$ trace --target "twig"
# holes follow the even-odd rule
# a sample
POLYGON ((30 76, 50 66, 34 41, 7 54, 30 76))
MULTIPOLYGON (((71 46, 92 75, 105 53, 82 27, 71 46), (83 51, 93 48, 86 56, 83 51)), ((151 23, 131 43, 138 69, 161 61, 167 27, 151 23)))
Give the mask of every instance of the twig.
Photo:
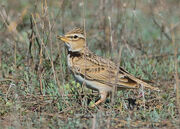
MULTIPOLYGON (((87 47, 87 40, 86 40, 86 19, 85 19, 85 0, 82 0, 82 3, 83 3, 83 30, 84 30, 84 37, 85 37, 85 47, 87 47)), ((83 84, 82 84, 82 92, 85 93, 85 96, 88 96, 86 95, 86 92, 84 92, 84 88, 86 85, 85 81, 83 82, 83 84)), ((84 69, 86 69, 86 65, 87 63, 86 63, 86 56, 84 58, 85 58, 85 65, 84 65, 84 69)), ((85 73, 84 72, 85 76, 84 76, 84 80, 85 80, 85 76, 86 76, 86 70, 85 73)), ((85 106, 87 106, 86 104, 85 106)), ((86 97, 85 97, 86 98, 86 97)), ((87 99, 86 99, 87 100, 87 99)))
POLYGON ((158 23, 154 17, 153 15, 153 20, 154 24, 158 26, 161 30, 162 32, 169 41, 172 41, 172 38, 166 33, 164 29, 165 27, 162 25, 158 24, 158 23))
MULTIPOLYGON (((0 68, 1 70, 2 62, 2 53, 0 49, 0 68)), ((1 73, 0 75, 1 77, 1 73)))
POLYGON ((154 13, 153 9, 153 5, 150 5, 150 7, 152 11, 151 10, 152 19, 154 23, 161 31, 167 39, 171 42, 172 42, 172 39, 166 31, 165 30, 166 25, 165 27, 165 25, 161 25, 156 21, 153 11, 154 13))
POLYGON ((179 88, 179 82, 178 71, 178 67, 177 52, 178 46, 176 46, 175 40, 175 36, 173 30, 172 33, 172 43, 174 47, 174 56, 175 70, 175 74, 176 88, 176 102, 179 115, 180 113, 180 103, 179 88))

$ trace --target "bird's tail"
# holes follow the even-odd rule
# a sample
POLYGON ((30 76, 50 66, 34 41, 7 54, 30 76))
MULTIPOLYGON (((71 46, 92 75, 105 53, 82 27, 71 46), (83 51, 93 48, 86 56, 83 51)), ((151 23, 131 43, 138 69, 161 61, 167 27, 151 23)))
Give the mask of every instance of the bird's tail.
POLYGON ((143 88, 145 88, 156 91, 160 91, 160 90, 158 87, 154 87, 147 83, 133 76, 125 71, 120 71, 122 72, 131 79, 141 85, 145 87, 143 88))

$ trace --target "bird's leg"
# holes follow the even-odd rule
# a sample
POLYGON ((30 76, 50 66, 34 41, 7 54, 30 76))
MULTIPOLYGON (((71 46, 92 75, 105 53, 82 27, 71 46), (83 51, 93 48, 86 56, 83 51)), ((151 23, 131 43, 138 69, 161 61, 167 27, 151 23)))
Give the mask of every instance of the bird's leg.
POLYGON ((101 98, 94 104, 90 107, 94 107, 103 102, 106 100, 108 93, 109 92, 104 91, 100 91, 101 98))

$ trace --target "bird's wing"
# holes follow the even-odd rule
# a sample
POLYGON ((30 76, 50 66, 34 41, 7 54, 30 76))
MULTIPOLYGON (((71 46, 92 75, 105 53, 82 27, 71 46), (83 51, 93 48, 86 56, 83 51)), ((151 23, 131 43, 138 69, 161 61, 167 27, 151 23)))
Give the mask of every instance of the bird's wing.
POLYGON ((100 62, 94 58, 92 62, 92 57, 89 61, 88 57, 86 60, 82 59, 75 60, 73 64, 74 70, 75 71, 88 80, 98 81, 99 82, 107 85, 112 86, 116 85, 117 87, 126 88, 138 88, 138 86, 137 82, 133 80, 127 76, 123 73, 118 72, 118 71, 113 62, 108 63, 101 60, 101 62, 100 62))
POLYGON ((88 56, 84 59, 80 58, 74 62, 74 68, 77 69, 78 69, 78 73, 88 80, 92 80, 100 82, 107 85, 112 86, 116 85, 117 87, 124 88, 139 88, 139 84, 143 85, 144 87, 149 89, 158 91, 159 89, 155 87, 153 87, 147 83, 135 77, 127 72, 127 71, 120 67, 118 68, 114 63, 109 60, 106 60, 100 57, 91 55, 90 59, 88 56))

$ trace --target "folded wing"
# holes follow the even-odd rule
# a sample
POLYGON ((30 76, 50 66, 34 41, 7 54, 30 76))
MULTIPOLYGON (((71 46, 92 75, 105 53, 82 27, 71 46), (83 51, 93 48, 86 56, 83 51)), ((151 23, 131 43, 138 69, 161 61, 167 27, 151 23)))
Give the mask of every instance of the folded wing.
POLYGON ((149 89, 158 91, 159 89, 155 87, 153 87, 147 83, 135 77, 127 72, 127 71, 120 67, 118 68, 114 63, 109 60, 103 60, 102 58, 95 56, 93 61, 91 56, 90 60, 87 56, 86 59, 87 60, 81 59, 79 59, 74 62, 74 68, 84 77, 89 80, 92 80, 97 81, 110 86, 115 86, 115 85, 120 88, 139 88, 140 85, 139 84, 143 85, 144 87, 149 89), (100 62, 97 61, 100 60, 100 62), (99 59, 96 59, 97 58, 99 59))
POLYGON ((94 64, 94 62, 87 60, 79 60, 74 63, 74 69, 76 69, 77 73, 79 73, 84 77, 89 80, 97 81, 110 86, 115 86, 122 88, 138 88, 138 86, 137 82, 133 80, 123 73, 119 72, 116 67, 112 66, 112 64, 108 66, 106 65, 108 64, 102 64, 100 65, 94 64))

